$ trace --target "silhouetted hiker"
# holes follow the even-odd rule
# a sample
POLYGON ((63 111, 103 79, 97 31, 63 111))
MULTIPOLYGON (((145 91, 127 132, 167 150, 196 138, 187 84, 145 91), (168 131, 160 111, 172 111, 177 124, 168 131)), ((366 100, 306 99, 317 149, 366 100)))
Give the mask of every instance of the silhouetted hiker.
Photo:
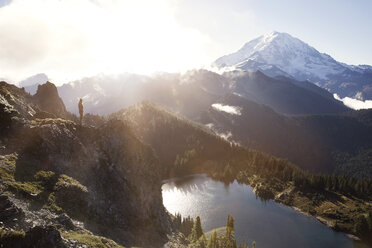
POLYGON ((83 101, 81 97, 78 104, 78 105, 80 117, 80 125, 82 125, 83 115, 83 101))

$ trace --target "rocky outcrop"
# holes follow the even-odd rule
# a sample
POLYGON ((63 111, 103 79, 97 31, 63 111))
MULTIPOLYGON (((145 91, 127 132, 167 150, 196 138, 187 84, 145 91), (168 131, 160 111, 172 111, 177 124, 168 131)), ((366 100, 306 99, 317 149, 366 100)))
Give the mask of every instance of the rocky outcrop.
POLYGON ((65 246, 62 240, 60 233, 55 227, 51 226, 41 227, 38 226, 33 228, 26 232, 25 242, 25 246, 22 247, 47 247, 64 248, 65 246))
MULTIPOLYGON (((46 118, 35 118, 36 113, 43 111, 61 117, 65 109, 56 92, 55 86, 47 83, 39 87, 38 93, 33 97, 16 88, 9 89, 9 85, 3 87, 10 92, 11 97, 7 97, 7 106, 14 109, 18 121, 10 122, 6 137, 0 135, 0 142, 6 148, 1 151, 2 154, 13 154, 11 163, 9 156, 3 157, 0 166, 5 171, 0 176, 4 177, 4 181, 0 181, 1 187, 9 194, 14 194, 14 201, 18 201, 26 215, 27 225, 17 228, 26 231, 34 225, 46 228, 50 223, 64 230, 84 229, 84 235, 99 235, 107 237, 125 246, 159 247, 167 241, 167 234, 171 229, 169 216, 162 203, 160 165, 152 149, 142 143, 125 123, 115 120, 102 123, 99 127, 81 126, 71 121, 44 114, 46 118), (84 224, 80 228, 76 221, 84 224), (27 109, 34 109, 28 114, 27 109)), ((40 231, 31 234, 39 234, 56 236, 53 230, 40 231)))
POLYGON ((21 208, 17 207, 9 198, 7 195, 0 195, 0 221, 4 224, 11 226, 12 226, 16 223, 14 222, 19 222, 23 221, 24 215, 24 213, 21 208))
POLYGON ((57 116, 65 117, 67 112, 64 104, 61 98, 59 97, 58 92, 56 86, 48 81, 45 84, 39 85, 36 94, 34 95, 34 99, 39 107, 43 110, 47 112, 51 113, 57 116))
POLYGON ((2 135, 6 134, 14 124, 18 121, 20 117, 27 118, 31 118, 37 112, 33 109, 32 104, 32 97, 25 92, 24 90, 20 89, 13 85, 8 84, 5 82, 0 82, 0 134, 2 135))
POLYGON ((65 174, 77 180, 82 186, 70 186, 66 188, 56 188, 57 203, 72 216, 85 222, 89 229, 97 233, 111 238, 123 244, 138 245, 138 241, 143 245, 150 245, 142 242, 159 243, 166 240, 165 234, 169 230, 168 217, 162 204, 160 166, 150 147, 144 146, 121 121, 110 121, 100 128, 80 127, 69 121, 55 119, 34 121, 21 132, 25 146, 19 152, 20 161, 35 161, 38 165, 40 170, 50 170, 60 174, 65 174), (32 134, 28 136, 23 133, 32 134), (84 187, 86 191, 80 188, 84 187))
POLYGON ((63 248, 68 247, 64 243, 60 233, 55 227, 51 226, 42 227, 38 226, 33 228, 32 228, 25 233, 23 232, 19 232, 12 230, 4 230, 0 229, 1 236, 0 241, 0 247, 26 248, 44 248, 48 247, 55 248, 63 248))
POLYGON ((2 126, 8 125, 16 119, 24 119, 29 120, 37 118, 41 119, 46 118, 66 118, 71 119, 72 115, 66 111, 65 105, 59 96, 55 85, 49 82, 38 86, 38 90, 36 94, 32 96, 23 89, 21 89, 13 85, 8 84, 5 82, 0 82, 0 117, 2 126))
POLYGON ((190 241, 180 232, 178 233, 174 233, 176 234, 169 235, 169 240, 164 246, 164 248, 188 248, 190 244, 190 241))

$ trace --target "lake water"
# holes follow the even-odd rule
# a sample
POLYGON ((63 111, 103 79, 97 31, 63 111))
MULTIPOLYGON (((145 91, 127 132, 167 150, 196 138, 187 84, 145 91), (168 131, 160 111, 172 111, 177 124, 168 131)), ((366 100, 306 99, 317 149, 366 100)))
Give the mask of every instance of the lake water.
POLYGON ((265 202, 256 197, 250 186, 239 184, 236 181, 228 186, 221 182, 215 181, 203 175, 195 175, 182 178, 177 178, 165 181, 162 187, 163 201, 164 205, 171 214, 179 213, 184 217, 189 215, 194 218, 199 215, 201 219, 203 229, 205 232, 215 228, 221 227, 226 224, 227 216, 230 213, 235 219, 235 235, 239 244, 244 242, 250 244, 255 240, 257 248, 269 248, 273 247, 278 248, 298 247, 305 248, 329 248, 333 247, 342 248, 357 247, 351 239, 344 234, 336 232, 321 223, 312 217, 301 214, 291 208, 275 202, 271 200, 265 202))

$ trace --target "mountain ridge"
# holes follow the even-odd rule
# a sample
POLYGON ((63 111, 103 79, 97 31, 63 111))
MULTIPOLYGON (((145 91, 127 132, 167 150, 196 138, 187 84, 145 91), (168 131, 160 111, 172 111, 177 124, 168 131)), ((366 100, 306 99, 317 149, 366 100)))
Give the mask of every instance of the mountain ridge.
POLYGON ((121 77, 112 77, 108 76, 88 78, 58 87, 59 92, 69 111, 77 113, 76 101, 82 96, 86 112, 97 114, 106 115, 145 100, 156 102, 168 107, 173 111, 181 114, 190 119, 198 118, 201 110, 208 107, 226 94, 235 93, 251 97, 260 96, 260 102, 268 105, 276 110, 287 114, 338 113, 352 110, 343 105, 340 101, 336 101, 331 94, 316 85, 306 82, 300 82, 287 77, 277 78, 272 78, 257 72, 229 72, 221 75, 207 70, 191 70, 184 74, 162 74, 152 77, 136 75, 125 75, 121 77), (240 77, 240 73, 246 75, 246 77, 240 77))
POLYGON ((260 70, 271 76, 275 76, 279 75, 290 76, 301 81, 308 80, 321 86, 343 97, 347 96, 362 99, 372 99, 372 66, 366 65, 349 65, 337 61, 327 54, 320 52, 306 43, 286 33, 281 33, 275 31, 254 39, 246 43, 236 52, 218 58, 214 63, 217 67, 233 67, 244 70, 260 70))
POLYGON ((276 112, 271 108, 235 94, 231 94, 220 99, 219 104, 238 108, 241 114, 235 115, 211 107, 203 113, 197 121, 209 127, 217 133, 230 135, 224 136, 230 141, 280 157, 288 159, 302 168, 306 170, 331 173, 347 174, 360 177, 372 177, 372 163, 368 160, 372 145, 372 127, 371 123, 372 115, 372 110, 356 111, 338 114, 306 115, 284 115, 276 112))

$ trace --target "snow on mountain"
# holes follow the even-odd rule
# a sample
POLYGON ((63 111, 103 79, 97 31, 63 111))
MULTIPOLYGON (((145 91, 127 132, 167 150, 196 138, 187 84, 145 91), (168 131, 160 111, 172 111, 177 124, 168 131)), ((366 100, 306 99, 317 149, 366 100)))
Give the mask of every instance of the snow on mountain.
POLYGON ((286 33, 273 32, 255 39, 245 44, 241 49, 234 53, 219 58, 215 63, 218 67, 229 66, 234 66, 241 69, 249 69, 252 60, 253 61, 264 64, 258 66, 259 68, 265 70, 274 66, 300 80, 304 80, 316 77, 319 79, 326 79, 329 74, 339 73, 345 70, 344 66, 333 59, 333 58, 326 54, 322 54, 312 47, 298 39, 286 33))
POLYGON ((259 70, 270 76, 274 76, 283 75, 292 77, 298 80, 308 80, 329 90, 342 96, 347 96, 351 97, 362 96, 363 99, 372 98, 372 94, 370 90, 372 85, 372 67, 367 65, 348 65, 337 61, 325 53, 321 53, 314 48, 302 41, 286 33, 275 32, 271 32, 246 43, 243 47, 236 52, 219 58, 213 64, 220 68, 225 67, 231 67, 243 70, 259 70))

